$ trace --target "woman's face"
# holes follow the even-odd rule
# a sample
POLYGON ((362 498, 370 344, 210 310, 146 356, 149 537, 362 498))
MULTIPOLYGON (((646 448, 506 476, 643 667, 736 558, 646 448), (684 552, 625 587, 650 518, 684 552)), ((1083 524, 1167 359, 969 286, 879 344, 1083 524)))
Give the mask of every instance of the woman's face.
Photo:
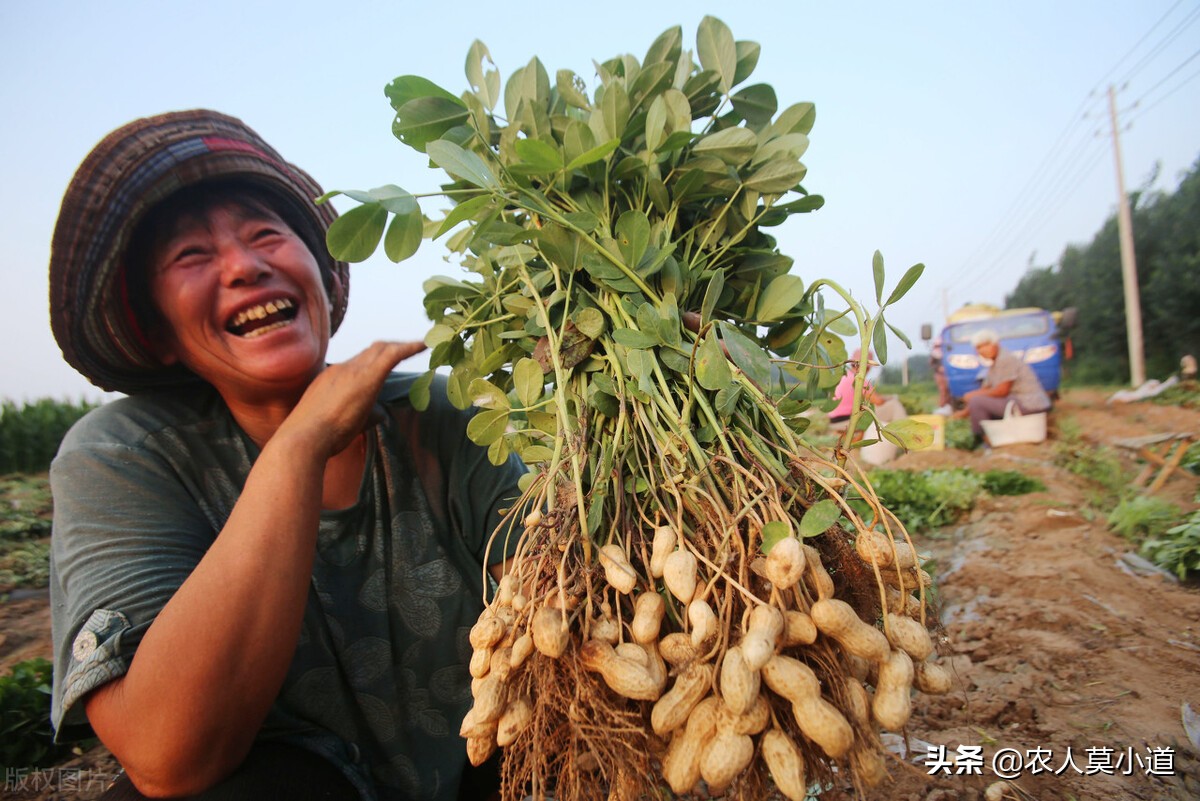
POLYGON ((279 216, 232 203, 216 205, 206 212, 181 216, 150 258, 150 288, 155 306, 167 325, 161 353, 164 363, 181 363, 215 386, 224 397, 252 401, 297 396, 323 368, 330 332, 330 308, 317 261, 299 236, 279 216))

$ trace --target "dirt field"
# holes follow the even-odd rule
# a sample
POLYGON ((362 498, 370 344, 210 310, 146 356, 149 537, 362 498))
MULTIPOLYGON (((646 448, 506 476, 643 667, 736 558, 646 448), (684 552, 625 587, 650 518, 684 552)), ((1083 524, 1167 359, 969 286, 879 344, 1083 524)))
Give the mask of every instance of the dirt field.
MULTIPOLYGON (((913 469, 950 466, 1018 470, 1041 479, 1046 492, 985 500, 966 521, 916 541, 936 559, 942 623, 941 660, 953 667, 957 686, 948 697, 918 698, 908 730, 908 763, 897 757, 892 766, 892 781, 872 794, 871 799, 946 801, 983 799, 986 788, 997 781, 992 758, 998 753, 1016 757, 1004 798, 1045 800, 1200 799, 1200 757, 1180 724, 1182 702, 1200 711, 1200 590, 1141 567, 1126 556, 1131 548, 1088 508, 1087 482, 1052 464, 1053 441, 978 452, 950 451, 907 454, 888 466, 913 469), (926 764, 931 747, 944 746, 947 760, 976 746, 983 753, 978 775, 971 774, 969 760, 932 777, 926 764)), ((1108 406, 1099 392, 1070 392, 1054 411, 1051 426, 1070 417, 1096 445, 1124 438, 1173 431, 1200 431, 1200 411, 1142 403, 1108 406)), ((49 654, 49 616, 44 593, 0 604, 0 671, 22 659, 49 654)), ((97 778, 115 772, 112 760, 99 748, 40 779, 41 786, 0 794, 12 799, 92 799, 101 791, 97 778)), ((1158 494, 1187 510, 1193 509, 1198 479, 1178 471, 1158 494)))

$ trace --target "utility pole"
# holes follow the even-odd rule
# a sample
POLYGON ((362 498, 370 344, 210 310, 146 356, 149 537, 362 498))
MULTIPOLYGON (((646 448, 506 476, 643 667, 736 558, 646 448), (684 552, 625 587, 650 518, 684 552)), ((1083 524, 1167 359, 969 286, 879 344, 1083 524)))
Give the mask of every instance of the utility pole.
POLYGON ((1131 214, 1124 184, 1122 159, 1120 148, 1114 87, 1110 84, 1108 92, 1118 193, 1118 226, 1126 318, 1127 336, 1132 386, 1137 387, 1145 382, 1144 355, 1138 281, 1133 241, 1131 214))

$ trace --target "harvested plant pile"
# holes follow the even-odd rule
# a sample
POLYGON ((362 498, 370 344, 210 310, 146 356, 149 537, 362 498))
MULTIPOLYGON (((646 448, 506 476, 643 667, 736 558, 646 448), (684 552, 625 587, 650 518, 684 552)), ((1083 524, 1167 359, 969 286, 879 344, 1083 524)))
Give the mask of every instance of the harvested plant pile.
MULTIPOLYGON (((599 84, 589 99, 583 80, 564 69, 552 79, 536 58, 512 75, 502 91, 486 47, 476 42, 466 60, 471 89, 458 97, 414 75, 398 78, 386 90, 397 112, 393 131, 452 177, 441 193, 455 204, 442 220, 425 219, 414 196, 395 186, 345 193, 363 203, 335 222, 328 239, 336 256, 364 259, 380 242, 395 261, 413 254, 423 236, 445 237, 473 279, 432 278, 425 284, 432 368, 448 364, 451 401, 481 407, 467 431, 499 463, 515 451, 532 469, 525 496, 510 514, 516 560, 471 634, 475 703, 461 728, 476 764, 504 746, 504 798, 659 798, 666 791, 762 800, 775 788, 793 800, 837 771, 859 786, 882 781, 887 767, 877 730, 901 730, 909 714, 911 686, 944 693, 948 676, 932 660, 922 598, 929 579, 898 524, 856 475, 804 443, 806 400, 835 384, 847 352, 838 334, 862 336, 886 359, 883 311, 913 284, 921 267, 909 270, 884 302, 882 258, 874 262, 879 313, 871 317, 833 282, 796 277, 767 229, 823 204, 799 185, 814 109, 803 102, 778 111, 775 91, 763 83, 732 91, 752 73, 760 50, 709 16, 699 26, 695 62, 677 27, 659 36, 641 62, 626 54, 597 65, 599 84), (846 487, 867 500, 865 518, 843 500, 846 487), (844 312, 825 308, 822 286, 845 300, 844 312)), ((906 444, 920 431, 898 425, 883 435, 906 444)), ((414 404, 426 401, 432 372, 413 389, 414 404)))

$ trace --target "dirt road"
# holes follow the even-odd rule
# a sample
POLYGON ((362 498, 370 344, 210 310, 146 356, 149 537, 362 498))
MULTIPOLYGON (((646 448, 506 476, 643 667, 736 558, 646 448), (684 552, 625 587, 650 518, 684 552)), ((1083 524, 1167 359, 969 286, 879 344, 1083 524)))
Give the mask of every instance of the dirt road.
MULTIPOLYGON (((986 500, 961 524, 915 538, 935 558, 942 624, 941 659, 955 671, 956 688, 948 697, 918 699, 908 730, 908 764, 897 757, 891 768, 893 780, 870 796, 874 799, 942 801, 983 799, 986 788, 997 780, 994 758, 1002 752, 1014 777, 1003 798, 1043 800, 1200 799, 1200 756, 1188 742, 1179 718, 1182 702, 1200 711, 1200 590, 1130 564, 1128 543, 1107 530, 1104 519, 1089 508, 1087 482, 1053 464, 1053 442, 976 452, 950 451, 907 454, 888 467, 919 469, 948 466, 1018 470, 1041 479, 1046 492, 986 500), (929 754, 945 757, 946 771, 930 776, 929 754), (970 753, 979 748, 978 774, 970 753)), ((1200 411, 1142 403, 1107 407, 1099 392, 1069 392, 1054 412, 1051 427, 1071 419, 1094 444, 1107 444, 1121 438, 1183 430, 1200 431, 1200 411)), ((1 669, 20 659, 49 654, 48 616, 44 594, 0 605, 1 669)), ((6 798, 44 800, 96 798, 100 789, 83 786, 83 780, 113 771, 112 758, 97 749, 47 778, 56 786, 10 791, 6 798)), ((1158 494, 1190 511, 1200 481, 1184 472, 1173 477, 1158 494)))
MULTIPOLYGON (((1200 799, 1200 763, 1181 726, 1181 703, 1200 709, 1200 588, 1182 585, 1155 572, 1138 569, 1128 542, 1108 531, 1104 520, 1088 508, 1088 483, 1052 463, 1053 442, 997 448, 989 453, 955 451, 907 454, 889 466, 917 469, 948 466, 1017 470, 1042 480, 1048 490, 1030 495, 989 499, 965 522, 917 540, 935 556, 944 630, 940 657, 954 667, 958 687, 949 697, 919 700, 909 727, 915 769, 894 769, 898 783, 875 795, 880 799, 977 800, 997 778, 992 758, 1002 751, 1001 766, 1010 760, 1014 777, 1005 799, 1200 799), (969 757, 931 778, 930 747, 945 746, 947 762, 963 748, 981 747, 981 775, 973 775, 969 757)), ((1200 431, 1200 412, 1145 403, 1107 406, 1099 392, 1069 393, 1053 414, 1052 424, 1071 418, 1093 444, 1110 444, 1119 439, 1175 431, 1200 431)), ((1176 473, 1158 494, 1190 511, 1199 484, 1193 475, 1176 473)))

